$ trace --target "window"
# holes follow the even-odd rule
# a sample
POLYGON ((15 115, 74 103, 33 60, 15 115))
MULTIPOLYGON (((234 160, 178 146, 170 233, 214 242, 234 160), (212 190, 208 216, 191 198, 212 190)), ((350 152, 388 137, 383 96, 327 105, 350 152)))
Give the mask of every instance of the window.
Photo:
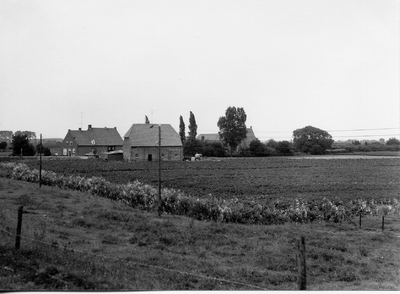
POLYGON ((70 141, 70 145, 71 147, 73 142, 71 141, 70 141))
POLYGON ((135 158, 138 158, 139 157, 137 152, 135 155, 135 158))
POLYGON ((66 141, 66 145, 68 145, 69 141, 66 141))
POLYGON ((72 151, 73 154, 75 154, 75 148, 73 148, 72 151))
POLYGON ((108 151, 115 151, 115 146, 108 146, 108 151))

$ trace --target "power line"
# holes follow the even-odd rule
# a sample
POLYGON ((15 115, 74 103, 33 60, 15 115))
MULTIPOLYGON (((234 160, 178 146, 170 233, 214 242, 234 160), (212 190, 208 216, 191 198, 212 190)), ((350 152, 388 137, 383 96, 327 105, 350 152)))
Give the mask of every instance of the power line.
MULTIPOLYGON (((328 132, 342 132, 359 131, 366 131, 383 130, 400 130, 400 128, 377 128, 375 129, 357 129, 339 130, 325 130, 328 132)), ((291 133, 294 131, 257 131, 257 133, 291 133)))
POLYGON ((352 135, 342 136, 338 135, 333 137, 370 137, 385 136, 396 136, 400 134, 376 134, 374 135, 370 134, 368 135, 352 135))
MULTIPOLYGON (((366 131, 385 130, 400 130, 400 128, 398 127, 396 128, 383 128, 365 129, 356 129, 338 130, 325 130, 328 132, 342 132, 361 131, 366 131)), ((288 131, 258 131, 256 132, 257 134, 262 133, 260 134, 286 133, 291 133, 294 131, 292 130, 288 131)), ((206 133, 204 132, 211 133, 218 133, 214 131, 216 130, 199 130, 199 132, 206 133)))

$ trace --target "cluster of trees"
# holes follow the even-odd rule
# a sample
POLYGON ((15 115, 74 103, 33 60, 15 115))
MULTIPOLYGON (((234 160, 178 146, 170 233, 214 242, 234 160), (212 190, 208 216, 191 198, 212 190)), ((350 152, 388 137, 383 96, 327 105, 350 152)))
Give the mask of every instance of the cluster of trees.
MULTIPOLYGON (((51 152, 49 148, 43 146, 40 143, 36 145, 36 148, 30 141, 30 139, 28 134, 24 134, 16 132, 16 133, 12 138, 11 147, 13 156, 35 156, 33 155, 42 153, 42 155, 46 156, 50 156, 51 152)), ((4 150, 7 146, 7 142, 2 142, 0 145, 2 148, 4 145, 4 150)))
POLYGON ((361 142, 357 140, 353 141, 351 145, 347 145, 341 146, 348 152, 361 152, 382 151, 400 151, 400 140, 397 140, 399 139, 393 137, 387 140, 386 143, 376 142, 378 141, 372 142, 367 142, 361 143, 361 142))
MULTIPOLYGON (((185 124, 182 116, 180 116, 179 133, 184 149, 184 154, 193 155, 196 153, 201 153, 205 156, 225 156, 229 150, 231 157, 239 145, 246 137, 247 130, 246 125, 247 116, 243 108, 239 107, 237 108, 233 106, 226 109, 225 116, 221 116, 217 123, 219 130, 219 135, 221 142, 204 142, 196 139, 197 133, 197 126, 194 114, 190 111, 188 136, 186 136, 185 124)), ((249 146, 239 150, 239 155, 246 156, 293 155, 295 151, 298 151, 311 154, 324 154, 326 149, 330 149, 334 141, 329 133, 323 130, 310 126, 293 131, 293 143, 288 141, 283 141, 277 142, 272 139, 265 143, 260 142, 258 139, 252 141, 249 146)))
POLYGON ((184 149, 184 154, 193 155, 196 153, 200 153, 206 156, 216 156, 220 157, 225 156, 228 148, 232 154, 239 144, 246 136, 246 126, 245 124, 247 116, 243 108, 229 107, 225 112, 225 116, 220 117, 217 124, 220 130, 219 135, 221 142, 209 142, 196 139, 197 133, 197 126, 195 117, 192 111, 190 111, 189 123, 188 127, 189 131, 186 137, 185 124, 182 116, 180 116, 179 133, 184 149))

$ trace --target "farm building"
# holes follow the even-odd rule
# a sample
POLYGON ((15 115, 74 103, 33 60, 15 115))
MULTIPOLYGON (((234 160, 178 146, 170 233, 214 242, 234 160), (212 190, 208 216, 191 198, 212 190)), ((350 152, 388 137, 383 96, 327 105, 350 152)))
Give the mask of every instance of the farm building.
MULTIPOLYGON (((158 141, 159 135, 159 126, 156 124, 133 124, 124 137, 123 146, 124 159, 128 161, 142 160, 146 160, 150 161, 159 159, 159 145, 158 141)), ((178 133, 168 124, 160 124, 161 134, 161 160, 182 160, 183 156, 183 147, 178 133)))
MULTIPOLYGON (((218 133, 214 134, 200 134, 195 138, 198 139, 198 140, 210 143, 220 142, 223 143, 221 139, 220 138, 218 133)), ((256 139, 256 138, 253 130, 252 127, 248 128, 247 127, 247 131, 246 138, 243 140, 241 142, 238 146, 238 148, 248 148, 250 144, 250 142, 256 139)))
POLYGON ((82 130, 80 127, 79 130, 68 130, 68 131, 62 143, 62 150, 61 154, 64 156, 75 156, 100 155, 108 152, 118 150, 122 150, 123 142, 121 137, 116 128, 93 128, 92 125, 89 125, 87 130, 82 130))
POLYGON ((195 138, 201 141, 207 142, 210 143, 221 143, 221 141, 218 133, 214 134, 200 134, 195 138))
POLYGON ((247 131, 246 138, 242 140, 238 147, 239 149, 244 148, 249 148, 250 146, 250 142, 256 139, 254 132, 252 128, 252 127, 248 128, 247 127, 247 131))

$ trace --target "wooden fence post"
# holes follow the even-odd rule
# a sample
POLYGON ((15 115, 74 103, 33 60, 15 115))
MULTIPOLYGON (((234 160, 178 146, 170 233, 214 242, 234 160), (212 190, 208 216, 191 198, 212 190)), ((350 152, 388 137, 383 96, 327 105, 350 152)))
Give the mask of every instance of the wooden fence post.
POLYGON ((18 215, 17 230, 15 246, 15 248, 17 251, 20 247, 21 231, 22 226, 22 222, 23 206, 20 206, 18 209, 18 215))
POLYGON ((298 289, 301 290, 306 290, 306 263, 305 244, 305 237, 301 236, 301 240, 298 240, 298 255, 297 259, 298 273, 298 289))
POLYGON ((382 215, 382 231, 384 231, 384 215, 382 215))
POLYGON ((361 230, 361 224, 362 214, 360 211, 359 218, 359 227, 361 230))

